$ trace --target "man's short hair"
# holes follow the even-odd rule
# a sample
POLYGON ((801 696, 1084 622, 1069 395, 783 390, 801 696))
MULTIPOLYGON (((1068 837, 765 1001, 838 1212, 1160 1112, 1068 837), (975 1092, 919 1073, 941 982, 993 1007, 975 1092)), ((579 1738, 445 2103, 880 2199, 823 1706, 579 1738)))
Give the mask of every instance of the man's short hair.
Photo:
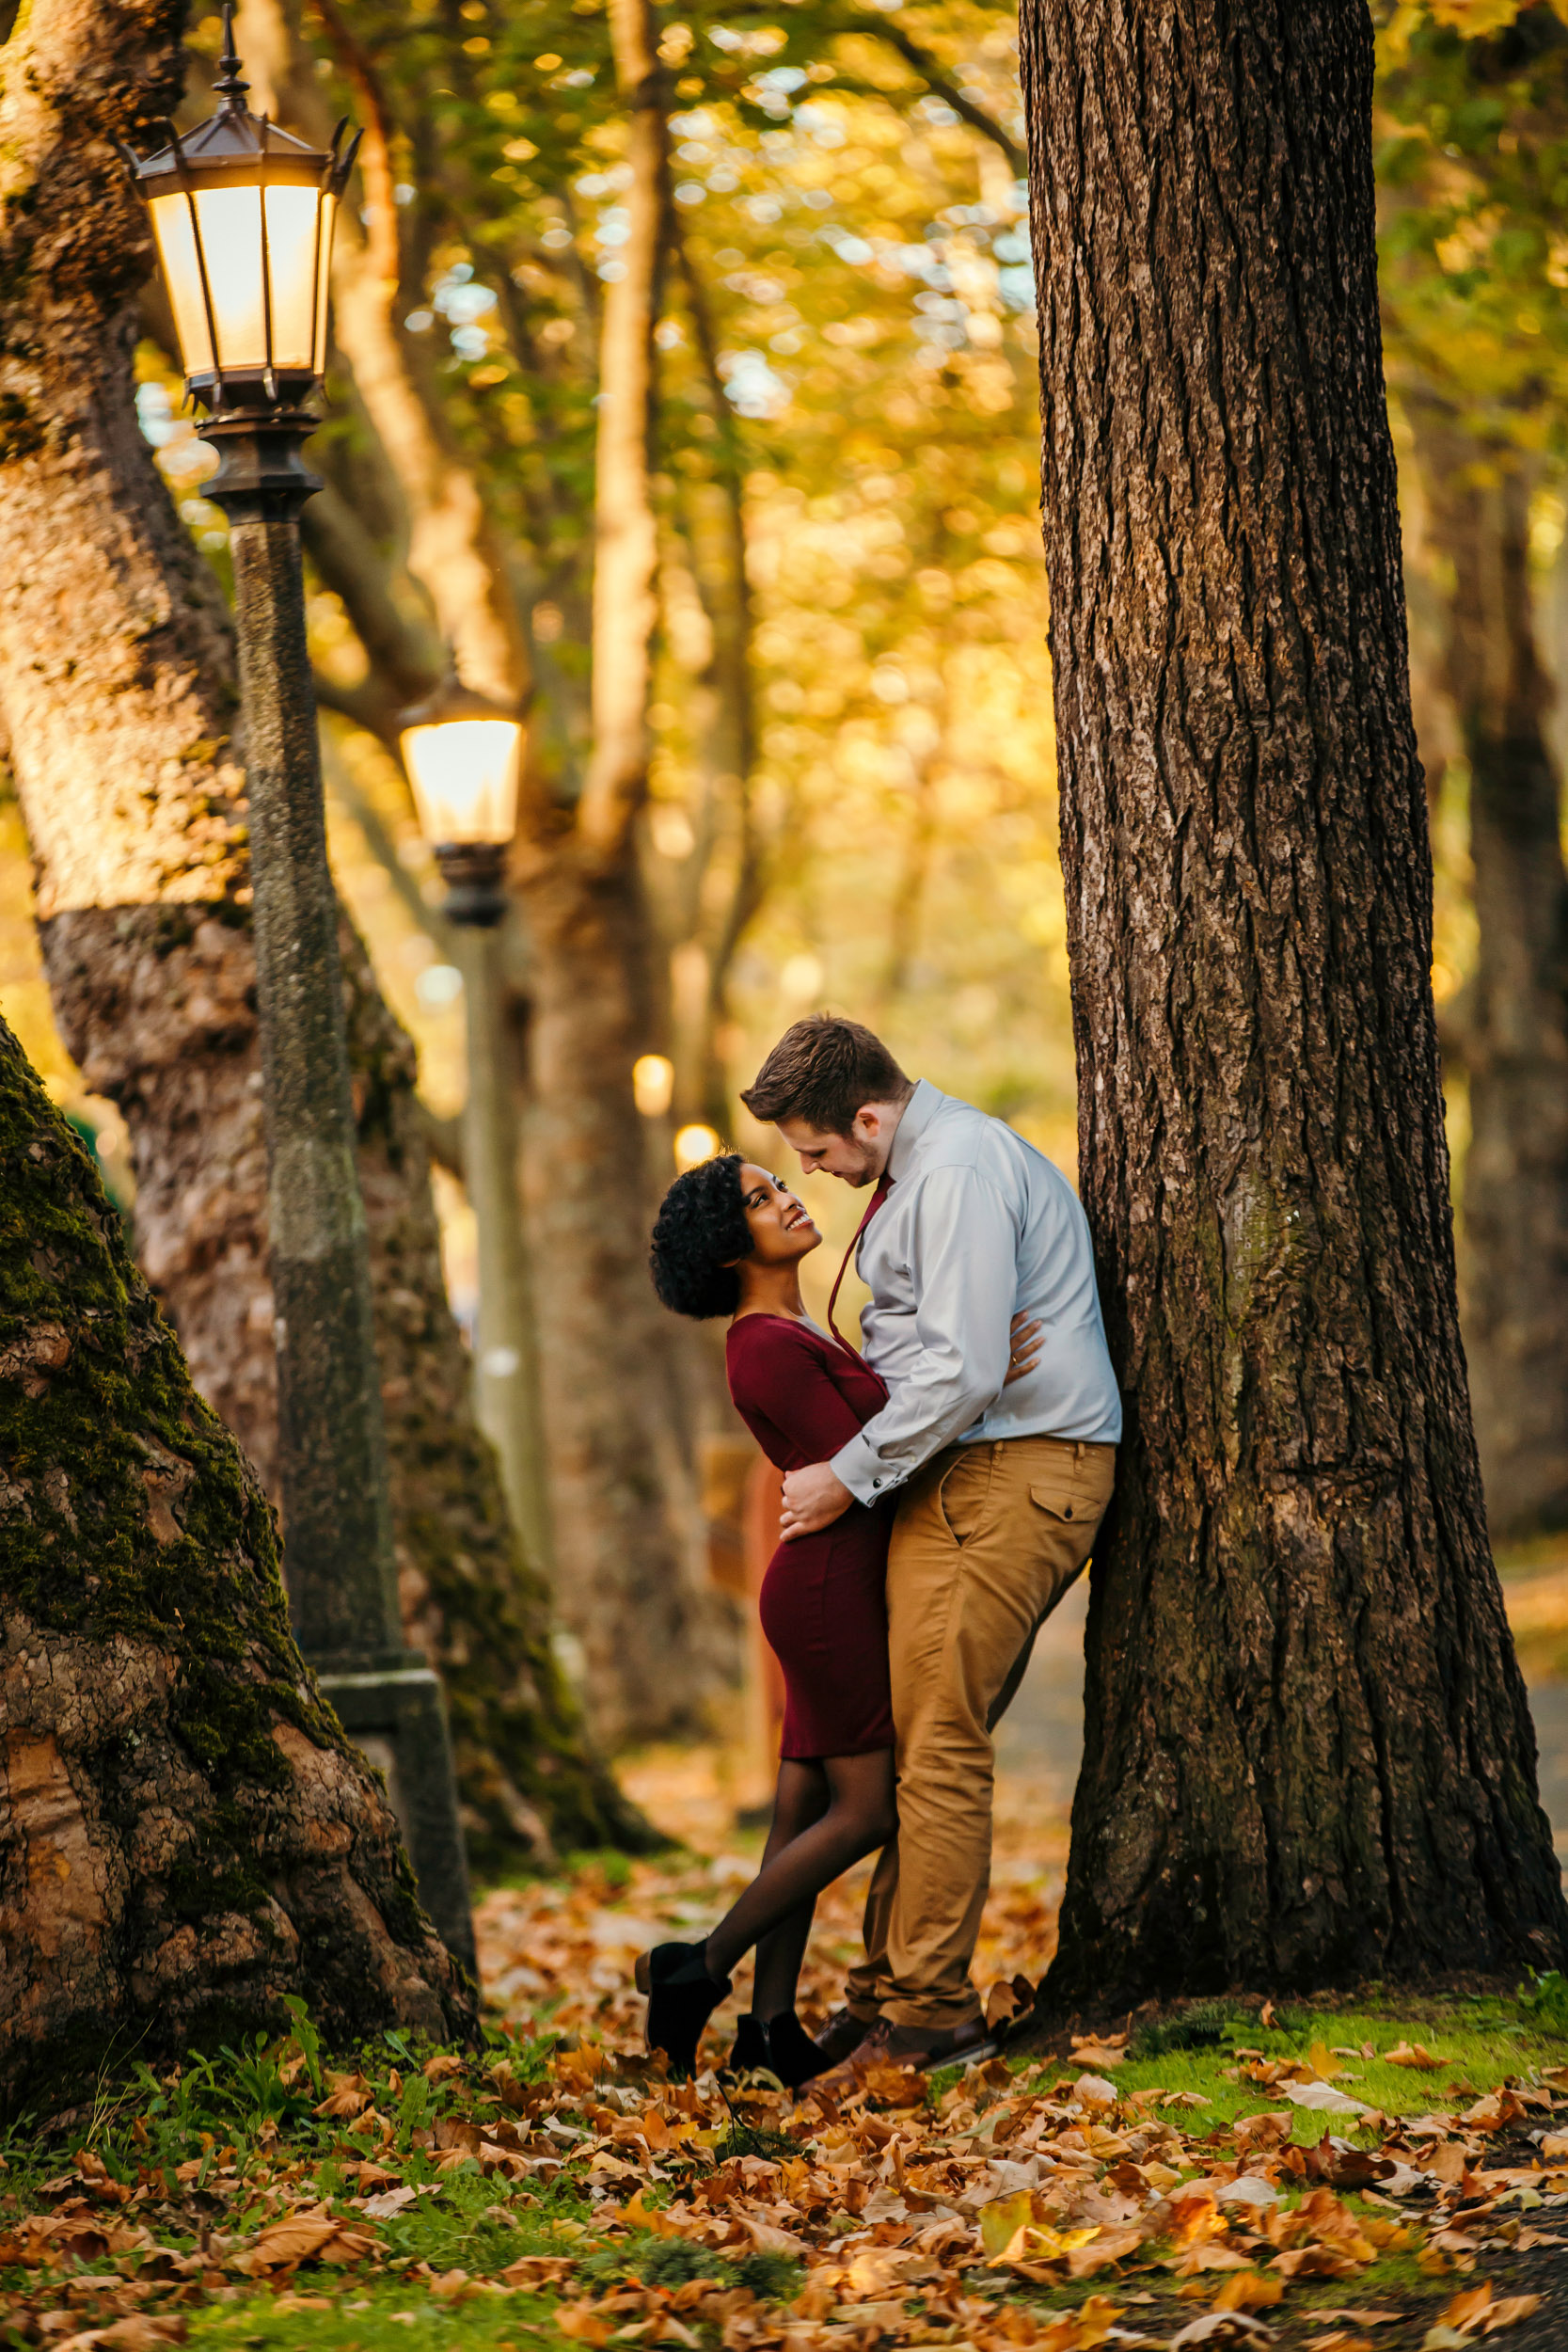
POLYGON ((768 1055, 752 1087, 741 1091, 741 1101, 755 1119, 764 1123, 797 1118, 822 1133, 849 1134, 858 1111, 868 1103, 902 1102, 912 1090, 911 1084, 882 1042, 863 1025, 823 1013, 797 1021, 768 1055))

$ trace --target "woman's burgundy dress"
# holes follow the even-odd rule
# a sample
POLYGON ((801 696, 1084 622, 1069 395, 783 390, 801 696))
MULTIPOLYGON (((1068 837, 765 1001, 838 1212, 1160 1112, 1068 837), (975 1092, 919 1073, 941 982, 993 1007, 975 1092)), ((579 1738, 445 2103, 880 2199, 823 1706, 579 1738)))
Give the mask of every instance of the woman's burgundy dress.
MULTIPOLYGON (((832 1527, 777 1547, 759 1595, 762 1628, 783 1668, 787 1692, 780 1756, 796 1761, 857 1754, 894 1746, 887 1647, 885 1573, 891 1517, 886 1503, 869 1509, 856 1502, 832 1527)), ((887 1387, 854 1352, 808 1325, 785 1316, 754 1313, 731 1324, 726 1340, 727 1378, 736 1407, 771 1462, 784 1472, 829 1460, 886 1402, 887 1387)))

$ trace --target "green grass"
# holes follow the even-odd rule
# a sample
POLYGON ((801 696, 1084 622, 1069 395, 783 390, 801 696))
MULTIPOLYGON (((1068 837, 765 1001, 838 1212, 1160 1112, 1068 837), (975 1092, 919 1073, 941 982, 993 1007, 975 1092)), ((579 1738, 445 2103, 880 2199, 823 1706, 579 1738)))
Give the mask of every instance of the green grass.
MULTIPOLYGON (((1239 2013, 1222 2028, 1218 2044, 1131 2058, 1111 2075, 1119 2096, 1153 2089, 1199 2094, 1211 2104, 1205 2108, 1165 2110, 1170 2120, 1196 2134, 1266 2106, 1281 2112, 1291 2105, 1280 2087, 1226 2079, 1237 2047, 1261 2051, 1266 2059, 1306 2058, 1313 2044, 1355 2049, 1370 2043, 1378 2056, 1335 2058, 1344 2072, 1336 2086, 1368 2107, 1399 2117, 1460 2106, 1534 2067, 1553 2067, 1568 2061, 1568 2039, 1521 2003, 1497 2000, 1465 2004, 1437 2002, 1423 2010, 1402 2004, 1399 2010, 1301 2006, 1285 2011, 1272 2030, 1239 2013), (1388 2065, 1384 2055, 1403 2042, 1422 2044, 1444 2064, 1435 2073, 1388 2065), (1450 2093, 1450 2083, 1468 2087, 1450 2093)), ((1355 2130, 1356 2118, 1296 2107, 1291 2137, 1303 2144, 1319 2141, 1325 2127, 1348 2137, 1355 2130)), ((1056 2071, 1066 2080, 1075 2073, 1070 2059, 1056 2071)))
MULTIPOLYGON (((381 2111, 395 2120, 401 2178, 435 2190, 380 2226, 385 2271, 306 2267, 286 2286, 246 2285, 187 2310, 194 2352, 406 2352, 407 2346, 463 2347, 465 2352, 568 2352, 568 2340, 551 2326, 552 2293, 443 2295, 404 2274, 417 2266, 485 2280, 527 2254, 576 2254, 581 2265, 574 2293, 600 2294, 622 2280, 677 2286, 682 2266, 722 2286, 745 2285, 775 2310, 800 2290, 799 2266, 776 2256, 700 2255, 689 2246, 653 2235, 601 2241, 582 2190, 567 2183, 509 2185, 467 2162, 443 2172, 411 2145, 412 2133, 450 2112, 472 2113, 486 2098, 477 2069, 463 2082, 427 2083, 418 2068, 423 2053, 389 2036, 358 2053, 381 2111)), ((1348 2094, 1392 2116, 1462 2108, 1511 2077, 1568 2061, 1568 1984, 1547 1977, 1513 1998, 1418 2000, 1369 1991, 1352 2007, 1305 2003, 1283 2009, 1271 2027, 1220 2003, 1179 2012, 1134 2036, 1135 2056, 1112 2072, 1117 2096, 1150 2090, 1196 2093, 1207 2105, 1152 2108, 1194 2142, 1187 2169, 1196 2168, 1209 2137, 1243 2114, 1291 2107, 1279 2088, 1227 2079, 1241 2046, 1271 2058, 1307 2058, 1314 2044, 1375 2052, 1338 2059, 1348 2094), (1388 2065, 1386 2054, 1402 2041, 1422 2043, 1444 2062, 1431 2074, 1388 2065)), ((242 2185, 214 2224, 244 2235, 265 2226, 274 2210, 243 2185, 252 2164, 259 2179, 286 2163, 302 2193, 325 2198, 351 2226, 366 2226, 348 2201, 341 2166, 352 2145, 341 2126, 309 2113, 316 2084, 283 2078, 287 2045, 254 2045, 187 2062, 177 2081, 136 2069, 118 2085, 105 2084, 93 2114, 69 2135, 72 2150, 90 2140, 112 2175, 130 2183, 150 2162, 170 2168, 214 2148, 237 2150, 242 2185)), ((1386 2254, 1353 2281, 1301 2282, 1266 2318, 1293 2346, 1311 2310, 1384 2302, 1432 2313, 1459 2281, 1420 2272, 1411 2253, 1386 2254)), ((1153 2296, 1129 2308, 1160 2330, 1204 2308, 1157 2267, 1047 2290, 981 2268, 967 2273, 968 2291, 1056 2310, 1094 2294, 1153 2296)), ((21 2128, 8 2136, 4 2203, 27 2208, 37 2186, 69 2161, 59 2145, 40 2147, 21 2128)), ((1360 2137, 1356 2118, 1294 2107, 1291 2138, 1360 2137)), ((737 2119, 730 2153, 784 2153, 779 2135, 737 2119)), ((550 2042, 506 2045, 515 2073, 528 2081, 546 2070, 550 2042)), ((1479 2267, 1506 2292, 1507 2254, 1489 2248, 1479 2267)), ((1044 2061, 1038 2088, 1085 2071, 1070 2059, 1044 2061)), ((13 2269, 0 2276, 0 2290, 38 2292, 39 2280, 13 2269)), ((1007 2091, 979 2079, 968 2090, 982 2110, 1007 2091)), ((948 2069, 931 2086, 935 2100, 959 2077, 948 2069)), ((196 2239, 183 2238, 161 2225, 161 2242, 188 2249, 196 2239)), ((1387 2352, 1404 2352, 1406 2330, 1388 2330, 1387 2352)), ((1015 2075, 1038 2059, 1013 2059, 1015 2075)), ((306 2020, 302 2042, 317 2059, 306 2020)))
POLYGON ((266 2292, 234 2306, 203 2309, 192 2315, 186 2352, 411 2352, 411 2347, 460 2347, 462 2352, 531 2352, 544 2343, 566 2343, 547 2324, 547 2305, 540 2297, 475 2296, 462 2300, 437 2298, 422 2288, 382 2282, 321 2286, 313 2280, 276 2297, 266 2292), (326 2308, 316 2307, 316 2296, 325 2296, 326 2308))

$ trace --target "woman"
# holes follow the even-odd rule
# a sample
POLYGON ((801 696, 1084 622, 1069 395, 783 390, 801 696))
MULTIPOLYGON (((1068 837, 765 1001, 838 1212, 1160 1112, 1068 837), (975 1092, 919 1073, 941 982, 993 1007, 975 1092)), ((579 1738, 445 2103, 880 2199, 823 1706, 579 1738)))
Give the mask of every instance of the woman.
MULTIPOLYGON (((890 1507, 854 1504, 828 1529, 777 1547, 759 1596, 763 1629, 784 1669, 786 1699, 773 1820, 757 1878, 703 1943, 660 1945, 637 1962, 637 1984, 649 1997, 647 2037, 678 2073, 690 2072, 706 2020, 729 1991, 729 1973, 752 1945, 757 1947, 752 2011, 740 2019, 730 2064, 738 2069, 766 2065, 793 2088, 832 2062, 797 2018, 796 1989, 817 1894, 855 1862, 883 1845, 896 1826, 884 1590, 890 1507)), ((801 1299, 798 1268, 823 1238, 800 1202, 774 1175, 731 1152, 690 1168, 669 1188, 652 1237, 654 1287, 667 1308, 698 1319, 730 1315, 725 1355, 731 1397, 766 1454, 783 1471, 831 1458, 887 1400, 887 1386, 853 1349, 811 1321, 801 1299)), ((1017 1317, 1014 1378, 1034 1359, 1017 1317)))

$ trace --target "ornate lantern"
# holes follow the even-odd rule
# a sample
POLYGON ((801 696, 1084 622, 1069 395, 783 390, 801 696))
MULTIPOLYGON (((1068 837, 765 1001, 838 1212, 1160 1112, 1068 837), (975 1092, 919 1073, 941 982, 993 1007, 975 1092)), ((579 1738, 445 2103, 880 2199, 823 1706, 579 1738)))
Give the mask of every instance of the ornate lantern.
POLYGON ((336 209, 355 159, 360 133, 343 145, 347 119, 339 122, 329 150, 321 151, 247 109, 233 37, 231 6, 225 5, 217 114, 183 136, 170 123, 171 144, 144 160, 121 146, 138 193, 148 205, 174 316, 188 392, 210 414, 296 407, 316 388, 325 373, 328 274, 336 209))

